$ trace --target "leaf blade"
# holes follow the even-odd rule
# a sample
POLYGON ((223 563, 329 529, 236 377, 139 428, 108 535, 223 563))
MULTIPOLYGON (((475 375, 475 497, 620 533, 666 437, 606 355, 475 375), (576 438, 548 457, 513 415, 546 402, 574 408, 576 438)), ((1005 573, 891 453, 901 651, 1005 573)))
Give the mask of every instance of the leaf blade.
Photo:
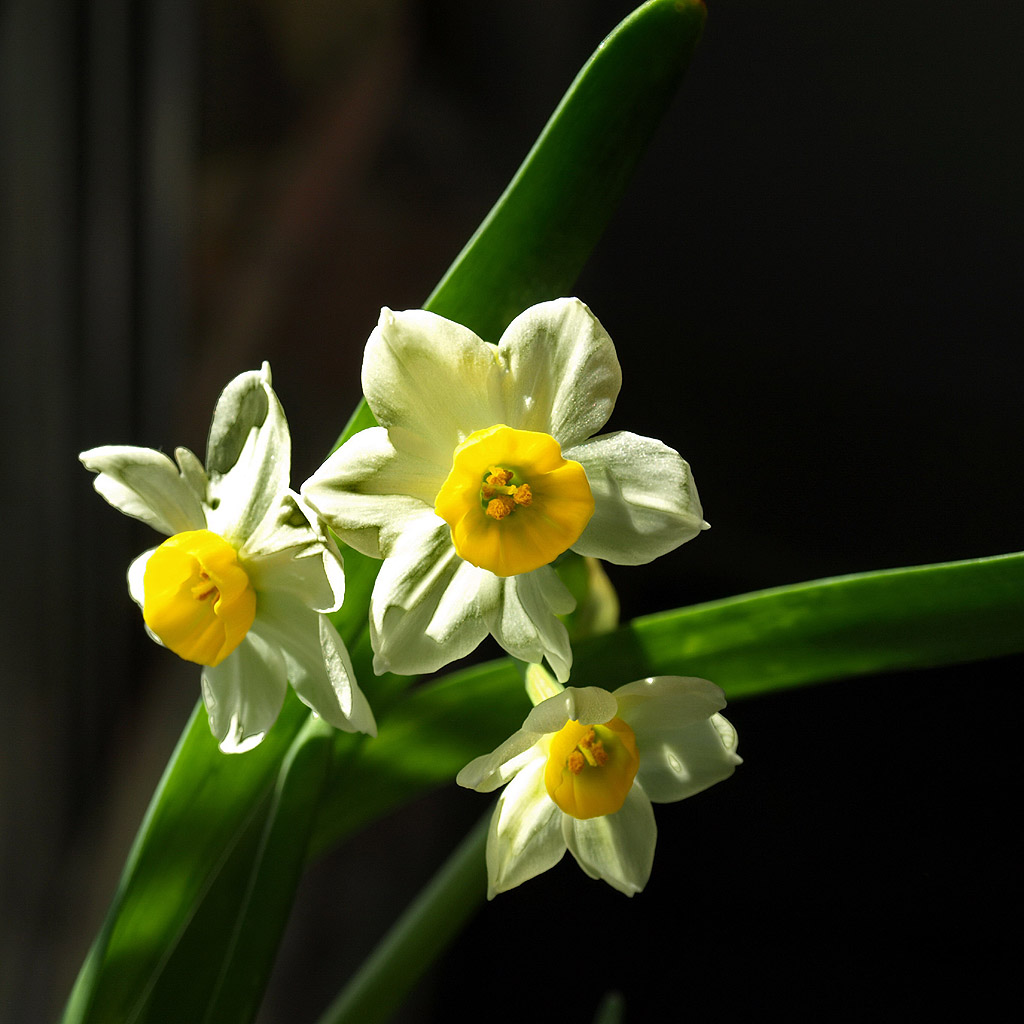
MULTIPOLYGON (((722 686, 730 700, 813 683, 881 672, 952 664, 1024 651, 1024 552, 987 558, 851 575, 780 587, 636 619, 622 628, 581 641, 575 646, 574 680, 611 689, 647 675, 671 674, 704 676, 722 686)), ((311 848, 322 852, 366 822, 451 779, 465 763, 497 745, 520 726, 529 708, 517 669, 507 657, 450 674, 409 694, 383 719, 380 737, 346 765, 345 779, 336 779, 321 810, 311 848)))

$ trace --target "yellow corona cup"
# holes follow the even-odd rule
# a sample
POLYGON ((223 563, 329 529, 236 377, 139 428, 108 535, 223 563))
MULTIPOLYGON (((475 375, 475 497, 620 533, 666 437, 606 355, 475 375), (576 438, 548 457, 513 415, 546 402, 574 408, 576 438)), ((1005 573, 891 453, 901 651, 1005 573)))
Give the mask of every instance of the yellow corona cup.
POLYGON ((149 559, 145 567, 143 615, 145 622, 167 647, 184 659, 203 665, 216 666, 241 643, 255 619, 257 598, 248 576, 239 564, 235 550, 219 536, 206 529, 176 534, 159 546, 149 559))
POLYGON ((578 540, 594 512, 594 502, 585 471, 578 462, 564 459, 558 443, 547 433, 514 429, 501 423, 472 433, 454 452, 452 469, 436 497, 435 512, 449 524, 455 551, 468 562, 504 577, 527 573, 552 562, 578 540))

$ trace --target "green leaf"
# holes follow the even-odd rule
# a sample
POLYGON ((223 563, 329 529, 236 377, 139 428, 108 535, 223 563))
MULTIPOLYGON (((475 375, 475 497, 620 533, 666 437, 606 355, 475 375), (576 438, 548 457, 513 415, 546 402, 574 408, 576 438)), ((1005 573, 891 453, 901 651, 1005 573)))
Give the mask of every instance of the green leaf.
POLYGON ((290 692, 277 723, 260 746, 245 755, 227 756, 220 752, 211 734, 204 706, 198 704, 170 761, 137 836, 104 925, 84 965, 65 1011, 65 1021, 134 1021, 142 1019, 148 996, 181 934, 234 849, 264 823, 281 761, 307 714, 303 705, 290 692))
MULTIPOLYGON (((303 848, 302 820, 315 786, 298 794, 280 768, 285 757, 315 777, 318 757, 307 759, 291 746, 308 715, 291 693, 277 723, 256 751, 230 757, 220 754, 210 735, 203 707, 198 706, 166 771, 135 842, 107 918, 81 972, 65 1012, 66 1023, 190 1019, 195 1006, 217 1006, 218 1022, 249 1021, 274 950, 291 900, 292 854, 303 848), (229 924, 229 942, 219 947, 205 937, 200 921, 229 924), (280 842, 298 822, 293 850, 280 842), (240 980, 247 964, 253 965, 248 989, 240 980), (273 886, 278 871, 287 879, 279 892, 273 886), (257 893, 274 904, 256 905, 257 893)), ((494 337, 525 306, 568 292, 614 208, 628 178, 670 100, 700 34, 705 10, 696 0, 653 0, 634 13, 606 40, 580 74, 514 180, 429 300, 428 308, 467 324, 486 337, 494 337)), ((368 666, 366 606, 379 563, 346 551, 348 598, 337 623, 352 652, 359 677, 375 708, 385 708, 407 682, 396 677, 374 680, 368 666)), ((363 743, 342 733, 335 740, 336 764, 352 762, 363 743)), ((355 414, 344 437, 374 422, 364 404, 355 414)))
MULTIPOLYGON (((582 68, 506 190, 422 307, 472 328, 482 338, 496 342, 511 319, 533 304, 569 294, 589 255, 614 212, 632 174, 678 88, 702 32, 707 10, 701 0, 652 0, 638 8, 613 31, 582 68)), ((375 422, 367 406, 362 402, 337 443, 375 422)))
POLYGON ((168 1007, 174 1007, 174 1019, 214 1024, 232 1019, 250 1019, 256 1015, 272 965, 280 935, 285 927, 306 861, 306 846, 332 755, 334 730, 320 719, 307 719, 307 725, 296 739, 282 765, 267 813, 232 851, 221 873, 224 882, 212 885, 159 974, 140 1019, 165 1020, 168 1007))
MULTIPOLYGON (((879 672, 956 663, 1024 651, 1024 553, 847 576, 776 588, 641 618, 615 631, 583 640, 574 646, 573 683, 614 688, 647 675, 671 674, 706 677, 722 686, 730 700, 796 686, 879 672)), ((382 719, 380 738, 364 747, 327 789, 311 848, 323 851, 353 831, 434 786, 447 782, 472 758, 489 751, 519 727, 530 707, 515 662, 507 658, 452 673, 411 692, 382 719)))

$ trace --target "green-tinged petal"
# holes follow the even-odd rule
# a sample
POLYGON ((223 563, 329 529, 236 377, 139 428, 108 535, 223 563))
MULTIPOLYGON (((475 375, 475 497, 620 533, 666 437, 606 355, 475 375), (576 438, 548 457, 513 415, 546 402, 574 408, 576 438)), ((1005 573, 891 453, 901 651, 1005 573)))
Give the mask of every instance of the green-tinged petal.
POLYGON ((206 521, 200 498, 191 488, 186 478, 168 456, 152 449, 130 446, 103 446, 80 453, 79 459, 87 469, 98 474, 94 481, 94 489, 110 504, 125 514, 142 521, 164 535, 170 536, 176 533, 205 528, 206 521))
POLYGON ((256 746, 274 723, 282 706, 287 686, 285 663, 280 651, 269 645, 251 629, 238 648, 216 667, 204 667, 202 674, 202 689, 212 732, 224 753, 242 753, 256 746))
POLYGON ((559 824, 563 814, 548 796, 544 784, 544 759, 536 759, 521 770, 502 791, 492 818, 487 844, 486 858, 488 871, 488 899, 517 886, 551 868, 561 860, 567 846, 559 824))
POLYGON ((509 370, 503 381, 506 417, 503 421, 516 428, 549 433, 565 448, 578 444, 598 431, 610 417, 621 383, 621 370, 610 337, 586 305, 576 298, 564 298, 532 306, 515 318, 504 333, 499 344, 499 356, 509 370))
POLYGON ((202 463, 195 454, 185 447, 177 447, 174 454, 182 475, 188 485, 195 495, 205 502, 208 493, 209 479, 202 463))
POLYGON ((568 687, 562 692, 545 700, 530 711, 523 725, 524 730, 540 733, 552 733, 561 729, 570 720, 588 724, 603 724, 617 714, 617 703, 614 695, 599 687, 568 687))
POLYGON ((304 703, 334 727, 347 731, 359 731, 376 735, 376 725, 369 704, 358 685, 348 652, 329 619, 305 606, 299 598, 280 592, 271 592, 262 596, 251 632, 261 638, 271 647, 281 652, 288 680, 304 703))
POLYGON ((210 529, 239 547, 256 531, 283 491, 288 490, 290 470, 290 436, 283 410, 271 386, 269 365, 264 362, 262 370, 242 373, 225 388, 215 408, 208 441, 206 470, 210 478, 208 523, 210 529))
POLYGON ((585 468, 595 502, 595 511, 582 535, 572 548, 577 553, 601 558, 616 564, 636 565, 645 563, 670 551, 694 537, 705 527, 701 506, 689 466, 678 453, 659 441, 626 432, 617 432, 595 438, 564 452, 565 457, 580 462, 585 468))
POLYGON ((602 879, 629 897, 644 888, 651 872, 656 842, 657 830, 652 806, 642 787, 635 782, 621 809, 613 814, 582 820, 562 815, 562 831, 566 845, 586 873, 592 877, 602 879))
POLYGON ((626 685, 614 692, 619 704, 619 715, 635 732, 640 759, 637 778, 652 801, 662 803, 687 798, 729 777, 742 760, 735 752, 737 741, 735 730, 717 711, 725 705, 724 693, 718 687, 706 680, 678 677, 654 677, 626 685))
POLYGON ((519 660, 529 663, 539 663, 546 657, 560 683, 569 678, 572 661, 572 655, 568 632, 556 615, 572 612, 576 601, 548 565, 527 574, 500 579, 500 600, 486 609, 485 616, 487 627, 501 646, 519 660))
POLYGON ((302 495, 326 520, 344 542, 372 557, 383 558, 411 518, 433 509, 435 498, 451 467, 451 452, 442 468, 394 448, 385 428, 373 427, 362 431, 351 438, 324 463, 302 487, 302 495))
POLYGON ((285 492, 280 498, 277 506, 265 516, 255 534, 248 538, 238 554, 257 593, 283 592, 299 599, 308 607, 323 612, 332 612, 340 608, 344 599, 345 581, 340 552, 316 513, 292 492, 285 492))
POLYGON ((362 384, 367 402, 381 427, 393 428, 392 441, 402 450, 435 464, 450 468, 451 452, 473 431, 501 422, 500 370, 494 346, 484 343, 470 329, 424 310, 394 312, 385 308, 366 345, 362 370, 362 384))
POLYGON ((370 606, 371 641, 375 655, 373 668, 377 674, 390 671, 406 675, 429 673, 471 652, 488 633, 484 617, 501 599, 500 579, 460 559, 452 547, 448 525, 430 512, 411 521, 382 566, 375 583, 370 606))
POLYGON ((490 753, 476 758, 458 772, 456 779, 458 785, 481 792, 490 792, 507 782, 534 759, 546 757, 546 752, 537 745, 544 738, 542 733, 520 729, 490 753))

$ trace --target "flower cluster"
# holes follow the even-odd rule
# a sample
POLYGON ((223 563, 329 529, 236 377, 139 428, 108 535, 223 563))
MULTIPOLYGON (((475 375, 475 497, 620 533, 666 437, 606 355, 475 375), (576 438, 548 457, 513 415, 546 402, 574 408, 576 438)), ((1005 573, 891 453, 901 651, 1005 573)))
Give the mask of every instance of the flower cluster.
POLYGON ((290 434, 267 367, 235 377, 219 398, 211 424, 205 465, 184 447, 171 458, 153 449, 107 445, 80 454, 107 502, 168 537, 131 563, 127 584, 152 638, 201 668, 202 693, 214 737, 224 752, 244 752, 260 742, 279 714, 288 683, 313 711, 338 729, 376 734, 375 719, 329 613, 340 610, 345 592, 342 559, 334 538, 383 562, 370 599, 369 628, 376 674, 432 672, 471 652, 489 633, 511 655, 529 664, 535 706, 519 731, 489 755, 476 758, 457 775, 461 785, 487 792, 507 783, 493 816, 487 850, 491 897, 553 866, 568 848, 585 871, 629 895, 642 889, 651 871, 656 831, 651 803, 681 800, 729 776, 738 762, 735 731, 721 715, 723 692, 705 680, 665 676, 637 681, 614 691, 563 686, 573 664, 568 633, 561 619, 575 603, 553 566, 567 551, 628 565, 646 564, 707 528, 688 463, 662 442, 624 431, 602 434, 620 388, 621 374, 612 341, 591 311, 576 298, 532 306, 513 321, 495 346, 467 328, 425 311, 383 312, 365 350, 361 385, 378 425, 353 435, 298 491, 290 490, 290 434), (540 667, 546 659, 558 681, 540 667))

